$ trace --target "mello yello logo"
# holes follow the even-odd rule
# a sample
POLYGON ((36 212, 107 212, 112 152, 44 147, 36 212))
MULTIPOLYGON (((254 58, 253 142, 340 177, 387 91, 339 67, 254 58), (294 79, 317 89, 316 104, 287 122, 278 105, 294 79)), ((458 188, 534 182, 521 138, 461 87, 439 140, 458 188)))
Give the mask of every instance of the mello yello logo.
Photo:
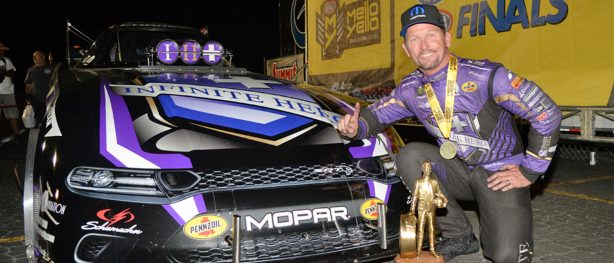
POLYGON ((362 204, 360 208, 361 215, 365 218, 369 220, 377 220, 378 218, 377 204, 382 203, 383 203, 383 201, 379 199, 371 198, 373 199, 368 199, 364 202, 362 204))
POLYGON ((226 232, 228 225, 226 220, 222 217, 214 215, 201 215, 203 216, 198 216, 192 219, 185 224, 183 228, 185 234, 190 238, 204 240, 205 239, 211 239, 217 237, 226 232))

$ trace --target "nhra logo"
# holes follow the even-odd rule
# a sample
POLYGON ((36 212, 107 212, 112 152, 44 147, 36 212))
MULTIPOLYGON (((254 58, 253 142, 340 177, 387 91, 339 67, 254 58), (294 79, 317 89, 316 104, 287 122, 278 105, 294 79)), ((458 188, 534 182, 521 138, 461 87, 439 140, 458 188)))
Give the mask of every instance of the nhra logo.
POLYGON ((228 225, 227 221, 222 217, 214 215, 203 215, 194 218, 189 221, 184 225, 183 230, 185 235, 193 239, 201 240, 205 240, 215 238, 221 235, 227 231, 228 225))
POLYGON ((378 213, 377 208, 377 204, 384 203, 381 199, 371 198, 362 203, 362 204, 360 208, 361 215, 365 218, 369 220, 377 220, 379 216, 378 213))

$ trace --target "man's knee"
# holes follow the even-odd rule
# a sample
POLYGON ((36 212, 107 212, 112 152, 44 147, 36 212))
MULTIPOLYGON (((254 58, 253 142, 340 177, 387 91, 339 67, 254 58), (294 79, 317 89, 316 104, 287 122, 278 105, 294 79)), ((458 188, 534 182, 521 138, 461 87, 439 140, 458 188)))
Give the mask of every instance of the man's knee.
POLYGON ((404 154, 410 156, 422 156, 426 153, 429 153, 433 151, 433 149, 437 149, 434 145, 422 142, 412 142, 403 147, 400 152, 399 155, 404 154))

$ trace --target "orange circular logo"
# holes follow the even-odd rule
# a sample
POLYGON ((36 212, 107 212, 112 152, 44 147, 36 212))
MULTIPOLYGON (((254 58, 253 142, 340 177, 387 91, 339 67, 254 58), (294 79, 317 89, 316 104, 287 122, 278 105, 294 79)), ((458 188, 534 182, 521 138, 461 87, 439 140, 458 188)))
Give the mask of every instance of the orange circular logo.
POLYGON ((473 92, 478 89, 478 87, 476 83, 472 81, 469 81, 462 84, 461 89, 466 92, 473 92))
POLYGON ((189 221, 184 225, 183 230, 185 235, 193 239, 203 240, 215 238, 225 233, 228 227, 227 221, 222 217, 214 215, 202 215, 194 218, 189 221))
POLYGON ((381 203, 385 203, 381 200, 376 198, 370 198, 372 199, 368 199, 364 202, 362 204, 360 208, 360 212, 362 216, 363 217, 369 220, 377 220, 378 218, 377 204, 381 203))

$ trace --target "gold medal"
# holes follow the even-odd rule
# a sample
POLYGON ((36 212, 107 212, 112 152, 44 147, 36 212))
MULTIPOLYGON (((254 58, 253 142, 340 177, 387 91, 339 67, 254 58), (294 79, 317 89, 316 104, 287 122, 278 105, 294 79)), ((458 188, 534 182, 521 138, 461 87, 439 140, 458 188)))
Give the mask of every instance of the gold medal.
POLYGON ((440 147, 440 154, 443 158, 447 159, 451 159, 454 158, 457 152, 457 148, 456 144, 450 141, 445 141, 440 147))
MULTIPOLYGON (((448 139, 450 137, 453 119, 454 101, 458 63, 457 58, 451 55, 448 68, 445 92, 445 102, 443 110, 437 99, 431 83, 425 83, 424 88, 429 104, 436 122, 444 139, 448 139)), ((457 148, 456 144, 448 140, 440 146, 440 153, 443 158, 448 159, 454 158, 457 152, 457 148)))

